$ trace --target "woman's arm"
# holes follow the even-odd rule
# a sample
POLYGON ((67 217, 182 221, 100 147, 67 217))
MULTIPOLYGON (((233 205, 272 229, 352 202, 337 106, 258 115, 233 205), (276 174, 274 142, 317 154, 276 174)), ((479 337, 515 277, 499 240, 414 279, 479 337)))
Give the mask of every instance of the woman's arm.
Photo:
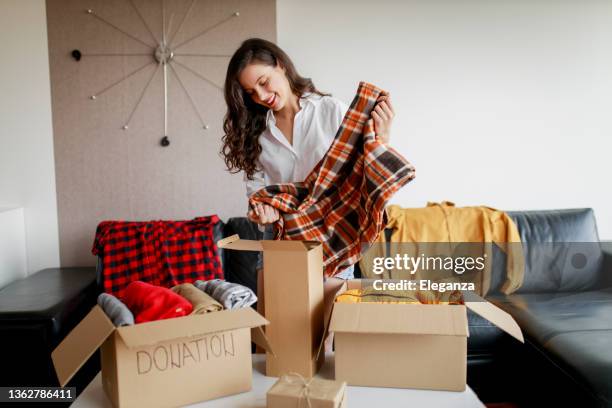
MULTIPOLYGON (((265 204, 257 204, 255 209, 248 208, 247 216, 250 220, 259 224, 267 224, 272 223, 279 219, 280 215, 277 209, 265 204)), ((247 198, 257 191, 266 186, 265 179, 263 171, 254 173, 252 181, 248 179, 245 174, 243 178, 246 184, 247 198)))

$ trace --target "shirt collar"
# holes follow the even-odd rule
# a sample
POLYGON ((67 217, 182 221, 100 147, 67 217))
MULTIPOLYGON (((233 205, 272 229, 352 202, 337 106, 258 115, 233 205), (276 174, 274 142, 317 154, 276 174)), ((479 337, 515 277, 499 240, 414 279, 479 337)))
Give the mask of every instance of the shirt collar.
MULTIPOLYGON (((314 104, 314 100, 316 95, 310 92, 306 92, 298 100, 299 105, 301 110, 308 104, 314 104)), ((268 109, 266 119, 267 126, 270 127, 270 125, 275 125, 276 121, 272 109, 268 109)))

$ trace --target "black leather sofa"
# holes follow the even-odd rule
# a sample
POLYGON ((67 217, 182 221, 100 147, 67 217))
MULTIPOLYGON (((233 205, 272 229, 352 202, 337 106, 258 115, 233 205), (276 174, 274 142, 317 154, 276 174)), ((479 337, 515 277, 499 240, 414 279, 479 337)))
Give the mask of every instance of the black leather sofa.
MULTIPOLYGON (((0 386, 59 386, 51 358, 51 352, 88 312, 95 305, 97 293, 95 268, 50 268, 16 281, 0 289, 0 386)), ((79 372, 66 386, 75 387, 78 394, 87 385, 100 369, 99 355, 97 353, 87 361, 79 372)), ((48 406, 48 403, 25 403, 29 406, 48 406)), ((68 403, 52 403, 56 406, 68 406, 68 403)), ((23 402, 13 404, 17 406, 25 406, 23 402)))
MULTIPOLYGON (((526 342, 521 344, 478 315, 468 311, 469 336, 468 341, 468 383, 484 402, 511 401, 526 407, 555 406, 612 407, 612 250, 607 250, 599 240, 593 211, 589 209, 508 212, 520 231, 526 264, 524 285, 515 293, 507 297, 494 289, 500 287, 505 269, 504 262, 494 264, 491 293, 486 298, 514 316, 522 329, 526 342)), ((257 258, 257 252, 226 251, 222 256, 227 279, 256 289, 254 266, 257 258)), ((253 224, 245 218, 231 218, 223 227, 222 236, 238 234, 244 239, 261 239, 261 234, 253 224)), ((503 259, 503 253, 494 250, 495 259, 503 259)), ((356 268, 357 278, 362 273, 356 268)))
POLYGON ((555 406, 612 407, 612 253, 609 243, 600 243, 593 211, 589 209, 572 210, 509 212, 520 232, 525 256, 525 280, 521 288, 512 295, 507 296, 493 292, 488 299, 512 315, 521 327, 527 343, 506 342, 508 347, 504 349, 508 377, 505 386, 514 392, 514 399, 526 406, 555 406))
MULTIPOLYGON (((524 332, 526 343, 520 344, 487 321, 469 311, 468 318, 470 335, 468 339, 468 383, 484 402, 511 401, 523 406, 575 406, 612 407, 612 250, 599 241, 593 212, 589 209, 567 210, 510 212, 520 231, 526 258, 525 284, 515 293, 507 297, 493 290, 487 298, 514 316, 524 332), (576 243, 588 243, 584 245, 553 245, 549 243, 576 243), (542 256, 542 248, 547 248, 546 256, 542 256), (575 254, 585 254, 586 260, 575 254)), ((50 359, 50 352, 66 334, 93 306, 101 284, 101 270, 93 268, 63 268, 45 270, 0 289, 0 359, 2 366, 0 385, 54 385, 56 381, 50 359)), ((219 250, 227 280, 243 284, 256 290, 255 266, 258 254, 254 252, 219 250)), ((217 225, 214 232, 216 240, 235 234, 244 239, 262 239, 262 234, 255 225, 242 216, 217 225)), ((99 359, 95 355, 71 383, 81 389, 99 369, 99 359)), ((493 271, 493 289, 501 281, 504 267, 496 267, 493 271)), ((356 277, 361 275, 356 267, 356 277)))

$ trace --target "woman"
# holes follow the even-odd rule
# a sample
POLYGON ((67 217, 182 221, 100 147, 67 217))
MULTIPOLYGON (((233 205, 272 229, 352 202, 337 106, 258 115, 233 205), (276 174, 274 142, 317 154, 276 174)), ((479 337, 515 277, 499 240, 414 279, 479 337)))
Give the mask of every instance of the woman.
MULTIPOLYGON (((287 54, 274 44, 262 39, 249 39, 244 42, 231 58, 228 68, 225 83, 225 97, 228 109, 224 122, 223 155, 228 169, 233 172, 243 171, 246 184, 247 197, 267 185, 303 181, 327 152, 349 107, 337 99, 316 89, 312 81, 299 75, 287 54)), ((372 113, 376 135, 384 142, 388 142, 390 128, 394 113, 388 96, 382 96, 372 113)), ((264 204, 258 204, 255 209, 250 209, 247 215, 251 220, 265 226, 263 239, 273 239, 271 224, 281 217, 277 209, 264 204)), ((335 277, 348 279, 354 275, 352 266, 335 277)), ((257 268, 262 267, 260 256, 257 268)))

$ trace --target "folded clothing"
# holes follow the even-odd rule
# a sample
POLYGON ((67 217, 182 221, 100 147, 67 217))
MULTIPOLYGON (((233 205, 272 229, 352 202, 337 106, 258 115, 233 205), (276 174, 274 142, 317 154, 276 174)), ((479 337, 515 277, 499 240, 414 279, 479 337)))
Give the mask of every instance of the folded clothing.
POLYGON ((391 290, 385 291, 372 288, 354 289, 348 290, 336 297, 335 301, 343 303, 384 303, 407 304, 464 304, 462 293, 458 291, 438 292, 440 291, 421 291, 391 290))
POLYGON ((207 293, 220 303, 227 309, 231 309, 248 307, 257 302, 257 297, 251 289, 242 285, 228 282, 218 279, 212 279, 214 280, 204 281, 199 280, 193 283, 197 288, 207 293))
POLYGON ((102 293, 97 297, 97 302, 116 327, 122 326, 135 325, 134 316, 127 306, 116 297, 107 293, 102 293))
POLYGON ((131 310, 135 317, 135 322, 140 323, 177 317, 186 316, 192 312, 193 307, 189 301, 176 293, 169 289, 153 285, 140 281, 133 281, 125 289, 123 300, 127 307, 131 310))
MULTIPOLYGON (((393 204, 386 208, 387 220, 386 228, 391 229, 390 245, 386 241, 385 234, 380 234, 375 245, 361 258, 360 267, 365 277, 375 279, 382 278, 372 273, 373 259, 379 257, 411 256, 417 258, 424 250, 428 255, 458 257, 455 251, 459 251, 459 255, 485 256, 484 267, 462 274, 462 282, 473 282, 476 286, 475 292, 483 297, 492 289, 508 295, 514 292, 521 286, 524 279, 525 264, 520 234, 516 225, 507 213, 486 206, 466 207, 456 207, 450 200, 439 203, 429 201, 425 208, 403 208, 393 204), (493 243, 506 254, 506 278, 500 288, 491 288, 491 277, 493 265, 493 243), (476 252, 472 255, 460 253, 465 249, 476 252), (439 247, 434 243, 445 244, 439 247)), ((393 269, 388 271, 386 276, 404 280, 406 271, 393 269)), ((417 271, 414 278, 418 280, 421 271, 417 271)))
POLYGON ((188 300, 193 307, 191 314, 203 314, 223 310, 223 306, 213 298, 206 293, 199 289, 191 283, 185 283, 172 287, 171 290, 188 300))

